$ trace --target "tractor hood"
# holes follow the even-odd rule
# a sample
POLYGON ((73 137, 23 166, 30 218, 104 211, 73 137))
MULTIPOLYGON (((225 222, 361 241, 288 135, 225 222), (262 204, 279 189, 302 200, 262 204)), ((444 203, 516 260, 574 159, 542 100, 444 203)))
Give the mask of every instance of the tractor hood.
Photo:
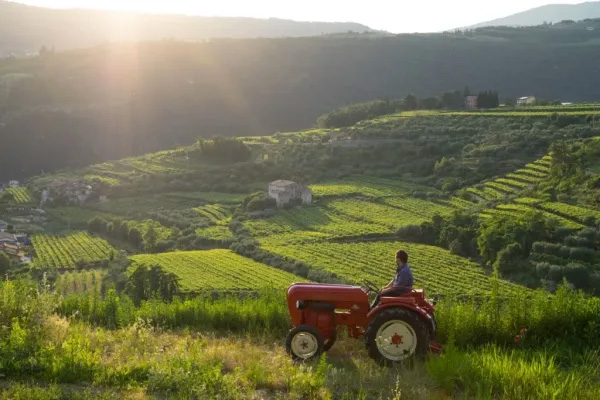
POLYGON ((368 296, 364 289, 358 286, 335 284, 300 283, 291 285, 287 292, 288 302, 293 299, 295 304, 295 300, 327 302, 335 303, 344 302, 368 302, 368 296))

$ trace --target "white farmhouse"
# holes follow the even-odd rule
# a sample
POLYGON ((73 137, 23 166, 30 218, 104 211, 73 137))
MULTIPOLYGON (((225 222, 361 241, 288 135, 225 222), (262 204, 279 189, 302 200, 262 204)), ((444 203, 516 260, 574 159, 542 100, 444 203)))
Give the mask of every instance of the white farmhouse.
POLYGON ((518 98, 517 101, 516 105, 518 106, 535 105, 536 101, 536 98, 533 96, 526 96, 524 97, 518 98))
POLYGON ((277 180, 269 184, 269 197, 275 199, 278 207, 281 207, 293 201, 299 201, 303 204, 311 204, 312 200, 312 190, 306 186, 287 180, 277 180))
POLYGON ((11 188, 19 188, 20 186, 20 182, 17 180, 10 180, 8 186, 11 188))

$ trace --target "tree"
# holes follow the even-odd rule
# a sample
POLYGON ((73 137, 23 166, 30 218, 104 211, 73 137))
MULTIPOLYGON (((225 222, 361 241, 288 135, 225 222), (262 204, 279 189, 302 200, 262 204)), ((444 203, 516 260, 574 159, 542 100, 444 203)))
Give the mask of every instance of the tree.
POLYGON ((144 239, 144 249, 147 251, 153 251, 156 246, 157 240, 157 235, 155 230, 153 226, 151 224, 144 235, 143 241, 144 239))
POLYGON ((442 94, 441 101, 441 107, 448 109, 460 109, 464 107, 464 102, 465 102, 463 94, 459 91, 452 92, 446 92, 442 94))
POLYGON ((477 108, 495 108, 499 106, 499 99, 498 92, 489 90, 485 91, 479 93, 477 97, 477 108))
POLYGON ((573 175, 577 169, 577 160, 575 156, 567 143, 561 140, 553 143, 550 147, 550 152, 552 153, 551 170, 551 175, 555 178, 561 179, 573 175))
POLYGON ((0 280, 4 280, 4 278, 8 271, 12 265, 12 263, 10 259, 5 253, 1 252, 0 253, 0 280))
POLYGON ((418 105, 418 101, 417 97, 413 94, 409 94, 404 98, 403 103, 403 109, 406 110, 416 110, 418 105))

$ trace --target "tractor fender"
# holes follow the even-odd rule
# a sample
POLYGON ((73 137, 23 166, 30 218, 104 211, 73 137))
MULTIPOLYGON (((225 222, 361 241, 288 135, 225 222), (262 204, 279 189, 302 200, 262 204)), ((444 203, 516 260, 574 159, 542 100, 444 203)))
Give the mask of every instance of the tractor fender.
POLYGON ((390 303, 385 304, 380 304, 375 308, 369 311, 367 315, 367 320, 370 321, 373 319, 376 314, 385 309, 394 308, 404 308, 409 310, 417 314, 428 326, 431 337, 435 337, 437 327, 435 319, 424 309, 412 304, 402 303, 403 304, 390 303))

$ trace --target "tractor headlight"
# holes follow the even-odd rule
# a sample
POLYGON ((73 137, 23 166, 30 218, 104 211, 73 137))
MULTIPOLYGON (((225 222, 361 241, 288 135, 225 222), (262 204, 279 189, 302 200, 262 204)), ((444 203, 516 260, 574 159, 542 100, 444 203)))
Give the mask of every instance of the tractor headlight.
POLYGON ((297 300, 296 303, 296 308, 299 309, 304 309, 305 307, 305 302, 302 300, 297 300))

